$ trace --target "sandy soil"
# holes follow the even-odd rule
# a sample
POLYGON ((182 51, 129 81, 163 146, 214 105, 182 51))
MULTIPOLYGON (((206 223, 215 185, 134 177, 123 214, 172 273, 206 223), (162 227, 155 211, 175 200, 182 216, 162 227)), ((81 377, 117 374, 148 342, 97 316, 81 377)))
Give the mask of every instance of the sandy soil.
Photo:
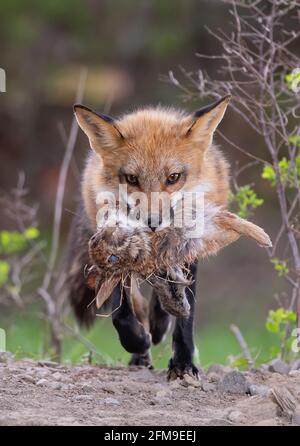
POLYGON ((209 372, 203 373, 200 382, 188 378, 167 383, 165 370, 151 370, 140 368, 93 366, 88 365, 68 366, 47 362, 35 362, 31 360, 14 361, 10 356, 1 354, 0 359, 0 425, 104 425, 108 426, 125 425, 129 426, 142 425, 176 425, 180 426, 199 425, 287 425, 300 423, 300 370, 294 371, 287 374, 272 373, 263 369, 245 373, 233 372, 223 366, 213 365, 209 372), (280 407, 285 405, 283 401, 288 401, 288 409, 283 412, 280 407))

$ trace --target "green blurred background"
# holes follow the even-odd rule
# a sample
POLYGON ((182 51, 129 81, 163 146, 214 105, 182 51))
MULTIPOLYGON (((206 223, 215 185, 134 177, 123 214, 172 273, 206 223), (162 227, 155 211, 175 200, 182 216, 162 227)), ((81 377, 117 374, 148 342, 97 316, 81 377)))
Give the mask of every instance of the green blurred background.
MULTIPOLYGON (((87 67, 88 73, 83 104, 113 115, 147 104, 176 105, 192 110, 204 104, 199 100, 183 103, 178 90, 159 78, 171 71, 184 82, 180 66, 189 71, 205 69, 214 77, 218 77, 218 61, 200 61, 194 53, 216 54, 220 49, 204 27, 230 31, 230 18, 227 5, 217 0, 119 0, 115 1, 103 0, 52 0, 36 1, 1 0, 0 31, 0 67, 5 68, 7 79, 7 92, 0 95, 0 167, 1 189, 8 190, 16 185, 19 170, 24 171, 31 201, 39 203, 39 219, 42 237, 49 243, 58 175, 64 151, 57 124, 62 121, 68 129, 72 119, 72 109, 81 67, 87 67)), ((230 354, 239 354, 240 348, 229 328, 231 323, 238 325, 250 346, 254 348, 260 360, 266 359, 273 341, 272 336, 265 331, 264 324, 269 308, 275 305, 274 295, 285 291, 268 260, 267 253, 248 240, 242 240, 220 253, 217 257, 200 263, 197 299, 197 343, 201 364, 206 365, 212 362, 226 362, 230 354)), ((7 348, 21 356, 41 357, 46 355, 45 335, 48 326, 40 317, 40 303, 24 308, 2 304, 0 295, 0 327, 7 329, 7 348)), ((82 334, 93 342, 101 355, 95 359, 111 363, 127 361, 128 356, 122 349, 109 319, 98 320, 92 330, 82 334)), ((265 204, 255 212, 254 221, 266 228, 273 235, 280 224, 275 198, 269 185, 261 180, 259 171, 255 167, 242 178, 242 185, 256 181, 258 195, 265 199, 265 204)), ((85 137, 80 133, 76 146, 74 163, 78 166, 71 171, 68 178, 63 217, 63 239, 66 235, 79 191, 80 176, 75 172, 82 169, 88 145, 85 137)), ((225 135, 263 158, 266 157, 265 149, 252 131, 229 110, 221 127, 225 135)), ((79 361, 89 349, 70 336, 65 339, 63 349, 64 360, 79 361)), ((155 366, 165 366, 172 349, 169 337, 163 344, 153 350, 155 366)), ((232 166, 247 162, 247 158, 224 143, 223 149, 232 166)), ((13 224, 1 215, 1 229, 14 229, 13 224)), ((70 325, 75 324, 70 314, 70 325)), ((60 247, 63 254, 64 240, 60 247)))

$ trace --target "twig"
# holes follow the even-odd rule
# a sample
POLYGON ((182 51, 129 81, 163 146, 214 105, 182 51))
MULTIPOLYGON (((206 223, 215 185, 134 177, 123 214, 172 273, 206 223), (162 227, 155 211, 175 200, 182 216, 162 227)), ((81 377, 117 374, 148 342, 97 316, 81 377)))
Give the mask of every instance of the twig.
POLYGON ((244 356, 247 360, 250 366, 251 365, 253 364, 253 359, 251 353, 247 344, 240 330, 236 325, 232 324, 230 326, 230 330, 232 331, 236 338, 238 342, 242 349, 244 356))
MULTIPOLYGON (((46 290, 48 289, 53 273, 57 256, 60 234, 60 230, 64 195, 67 175, 77 139, 78 129, 77 121, 74 116, 72 123, 62 164, 60 170, 57 192, 55 205, 54 220, 53 224, 52 241, 51 251, 49 259, 49 265, 47 273, 45 275, 42 288, 46 290)), ((81 102, 85 86, 87 75, 87 69, 81 69, 80 78, 76 98, 76 103, 81 102)))

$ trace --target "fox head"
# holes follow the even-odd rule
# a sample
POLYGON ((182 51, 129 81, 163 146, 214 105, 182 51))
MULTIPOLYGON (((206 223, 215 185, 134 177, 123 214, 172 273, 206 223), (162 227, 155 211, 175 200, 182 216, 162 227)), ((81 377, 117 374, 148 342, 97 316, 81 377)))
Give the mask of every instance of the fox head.
MULTIPOLYGON (((126 185, 129 196, 138 193, 143 193, 147 198, 149 203, 150 195, 156 192, 172 199, 178 191, 192 191, 204 185, 209 166, 205 165, 205 160, 212 144, 213 135, 224 114, 230 99, 229 95, 191 114, 187 114, 176 110, 164 108, 148 108, 127 114, 117 119, 101 114, 96 113, 83 105, 74 105, 74 111, 78 124, 88 137, 93 152, 92 163, 94 167, 93 182, 94 191, 106 189, 117 193, 120 184, 126 185)), ((154 222, 154 227, 159 226, 161 218, 159 208, 154 210, 151 205, 151 211, 144 209, 144 213, 149 221, 149 227, 154 222)))

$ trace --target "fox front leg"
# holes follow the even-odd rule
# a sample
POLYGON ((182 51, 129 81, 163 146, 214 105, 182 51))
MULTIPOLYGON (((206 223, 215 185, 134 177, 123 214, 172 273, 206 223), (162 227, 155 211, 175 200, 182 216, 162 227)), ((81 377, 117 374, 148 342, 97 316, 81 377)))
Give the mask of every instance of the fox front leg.
POLYGON ((168 380, 174 380, 178 378, 183 379, 185 375, 189 375, 196 379, 199 379, 199 371, 193 362, 194 346, 194 338, 193 329, 195 305, 196 277, 197 265, 195 262, 190 268, 190 272, 193 280, 191 286, 187 288, 187 297, 190 307, 189 317, 185 318, 177 318, 176 321, 172 339, 173 355, 169 362, 169 367, 167 376, 168 380))

